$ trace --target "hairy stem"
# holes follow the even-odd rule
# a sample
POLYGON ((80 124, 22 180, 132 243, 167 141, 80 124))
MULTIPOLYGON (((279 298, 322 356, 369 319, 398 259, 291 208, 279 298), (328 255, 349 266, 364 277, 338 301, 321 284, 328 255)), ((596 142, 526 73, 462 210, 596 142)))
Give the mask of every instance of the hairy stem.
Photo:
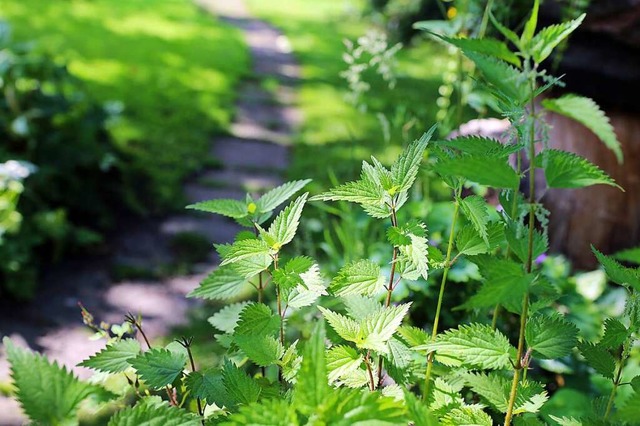
MULTIPOLYGON (((389 282, 387 286, 387 294, 385 302, 385 307, 390 307, 392 295, 395 285, 394 281, 396 269, 396 262, 398 253, 398 249, 395 245, 393 248, 390 277, 389 278, 389 282)), ((383 357, 380 354, 378 361, 377 386, 375 387, 380 387, 382 382, 382 374, 384 363, 383 357)), ((392 226, 397 226, 397 216, 395 206, 391 206, 391 222, 392 226)))
MULTIPOLYGON (((461 193, 462 185, 455 191, 455 201, 452 221, 445 260, 445 265, 441 281, 436 310, 434 322, 431 339, 431 342, 435 341, 438 331, 440 316, 444 295, 448 273, 451 265, 450 264, 451 255, 454 241, 455 228, 459 212, 459 203, 458 199, 461 193)), ((425 375, 425 386, 423 396, 426 400, 429 391, 431 375, 433 363, 433 352, 427 356, 427 367, 425 375)))
POLYGON ((618 388, 620 384, 624 361, 620 360, 618 367, 618 369, 615 380, 613 383, 613 388, 610 394, 604 416, 604 420, 607 420, 611 412, 616 394, 618 388))
POLYGON ((370 352, 368 351, 366 355, 364 360, 369 377, 369 386, 371 391, 374 391, 376 388, 376 383, 374 379, 372 370, 371 365, 370 356, 370 352))
MULTIPOLYGON (((183 338, 182 340, 178 340, 178 344, 179 343, 186 349, 190 363, 191 368, 192 372, 196 372, 196 368, 194 360, 191 349, 191 344, 194 338, 183 338)), ((202 418, 200 423, 204 426, 205 424, 204 415, 204 411, 202 406, 202 402, 200 398, 196 397, 197 408, 199 414, 202 418)))
MULTIPOLYGON (((529 212, 528 231, 528 254, 526 264, 526 273, 531 273, 533 265, 533 248, 535 217, 535 165, 534 161, 535 155, 535 100, 532 95, 530 106, 531 122, 529 146, 529 204, 530 208, 529 212)), ((520 378, 520 374, 523 368, 522 361, 524 351, 525 335, 525 331, 529 305, 529 294, 527 289, 523 298, 516 362, 514 368, 514 375, 510 392, 504 426, 510 426, 513 415, 513 412, 517 395, 517 389, 520 378)), ((531 95, 535 90, 535 74, 531 74, 530 85, 531 95)))

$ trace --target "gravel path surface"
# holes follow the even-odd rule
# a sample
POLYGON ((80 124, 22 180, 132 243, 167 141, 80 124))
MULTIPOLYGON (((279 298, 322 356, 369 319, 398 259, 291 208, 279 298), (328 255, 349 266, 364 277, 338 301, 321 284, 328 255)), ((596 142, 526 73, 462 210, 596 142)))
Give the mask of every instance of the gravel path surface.
MULTIPOLYGON (((185 294, 198 285, 202 278, 216 266, 217 260, 213 252, 205 262, 193 266, 190 274, 159 279, 113 279, 113 265, 137 271, 158 271, 174 261, 171 243, 175 236, 185 232, 194 232, 213 242, 231 241, 239 227, 224 218, 187 211, 183 213, 146 221, 139 220, 123 225, 112 239, 110 255, 71 260, 46 271, 37 297, 29 304, 17 305, 0 300, 0 335, 9 336, 17 343, 45 353, 52 359, 72 369, 81 377, 86 377, 90 372, 75 365, 102 348, 105 342, 89 340, 91 333, 82 323, 77 304, 80 300, 97 319, 120 324, 126 312, 141 313, 146 333, 153 337, 163 336, 174 326, 185 322, 187 310, 194 302, 185 298, 185 294)), ((198 0, 197 5, 244 31, 253 61, 253 75, 239 87, 235 122, 231 128, 231 135, 216 138, 212 143, 211 156, 221 162, 222 168, 204 170, 185 184, 185 193, 189 202, 193 202, 222 197, 242 198, 246 191, 260 191, 282 183, 282 174, 287 166, 291 136, 301 117, 293 104, 295 96, 294 85, 300 72, 290 51, 288 40, 273 27, 252 17, 240 0, 198 0)), ((21 425, 25 420, 17 403, 0 395, 0 425, 21 425)), ((9 366, 0 348, 0 382, 9 382, 9 366)))

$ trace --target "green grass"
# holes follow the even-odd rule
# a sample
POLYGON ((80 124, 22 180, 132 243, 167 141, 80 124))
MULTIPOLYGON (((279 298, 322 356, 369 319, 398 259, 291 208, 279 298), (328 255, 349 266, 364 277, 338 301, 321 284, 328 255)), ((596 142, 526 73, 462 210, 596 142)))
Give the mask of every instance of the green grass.
POLYGON ((187 0, 78 0, 56 1, 28 0, 2 0, 1 17, 9 20, 15 41, 36 40, 41 49, 52 53, 56 58, 69 64, 70 71, 82 80, 88 94, 101 102, 121 101, 124 109, 120 119, 113 123, 110 130, 119 148, 130 160, 131 183, 142 197, 140 204, 147 206, 174 206, 179 204, 180 182, 190 172, 202 166, 208 152, 212 134, 224 131, 232 119, 235 84, 247 72, 248 54, 239 31, 214 19, 187 0))
POLYGON ((442 81, 442 75, 446 65, 445 49, 430 42, 423 42, 409 49, 402 49, 398 55, 398 82, 394 90, 389 89, 380 81, 373 81, 371 90, 366 96, 371 107, 368 113, 361 113, 344 99, 348 89, 346 81, 338 75, 347 67, 341 56, 345 50, 343 39, 354 40, 365 33, 368 24, 359 15, 360 4, 341 0, 316 0, 312 5, 304 0, 273 1, 247 0, 252 11, 281 29, 291 41, 295 54, 302 66, 302 80, 299 90, 299 105, 305 118, 297 140, 290 172, 293 177, 312 177, 324 187, 328 182, 328 170, 333 170, 340 180, 352 178, 361 168, 356 164, 373 154, 382 160, 389 160, 399 153, 402 145, 418 136, 435 122, 437 90, 442 81), (381 112, 392 122, 391 144, 385 143, 380 123, 374 113, 381 112), (412 116, 417 119, 413 127, 403 134, 401 128, 412 116))

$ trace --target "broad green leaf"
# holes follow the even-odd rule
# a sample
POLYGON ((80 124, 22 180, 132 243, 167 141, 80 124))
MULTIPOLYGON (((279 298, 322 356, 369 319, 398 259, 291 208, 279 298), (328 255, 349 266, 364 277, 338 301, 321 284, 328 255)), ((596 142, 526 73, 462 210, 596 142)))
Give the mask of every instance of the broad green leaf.
POLYGON ((474 62, 477 68, 481 71, 484 78, 487 82, 497 90, 499 95, 508 97, 511 102, 518 106, 522 106, 527 101, 528 93, 526 82, 526 77, 517 69, 503 61, 492 57, 472 52, 464 52, 467 57, 474 62))
POLYGON ((403 403, 392 398, 383 396, 379 393, 366 390, 342 388, 332 391, 326 398, 320 406, 315 407, 314 418, 318 424, 337 426, 361 426, 406 425, 405 410, 403 403))
POLYGON ((222 370, 222 381, 229 398, 239 404, 249 404, 257 401, 260 395, 261 391, 260 385, 255 380, 250 377, 231 362, 227 360, 222 370))
POLYGON ((492 426, 493 422, 490 416, 482 410, 481 406, 463 406, 458 408, 455 408, 446 414, 441 420, 440 424, 443 426, 492 426))
POLYGON ((513 349, 506 337, 497 330, 493 330, 489 325, 479 324, 472 324, 468 325, 462 325, 456 330, 449 330, 438 336, 435 342, 413 348, 419 350, 427 349, 428 352, 435 352, 437 361, 449 366, 465 366, 470 368, 491 369, 502 369, 510 366, 510 355, 513 349))
POLYGON ((281 368, 283 378, 288 382, 294 384, 297 382, 297 376, 301 366, 303 358, 298 354, 297 347, 298 339, 288 347, 278 364, 281 368))
POLYGON ((78 407, 82 401, 93 395, 101 393, 106 396, 107 392, 97 386, 79 381, 74 375, 56 363, 51 363, 42 355, 15 346, 9 337, 3 337, 3 343, 5 352, 11 368, 11 376, 16 390, 15 397, 20 404, 25 414, 34 422, 41 424, 68 424, 74 420, 78 407))
POLYGON ((598 136, 609 149, 614 152, 619 163, 623 162, 623 156, 619 142, 615 133, 614 129, 606 115, 592 99, 572 94, 568 94, 556 99, 546 99, 542 101, 542 105, 549 110, 576 120, 592 131, 597 136, 598 136))
POLYGON ((621 322, 614 318, 607 318, 604 323, 605 329, 604 336, 599 344, 609 349, 617 349, 630 337, 630 332, 621 322))
POLYGON ((466 136, 460 136, 448 140, 438 141, 436 145, 451 148, 472 156, 489 156, 502 158, 507 157, 521 149, 523 145, 511 144, 504 144, 495 139, 481 136, 470 135, 466 136))
POLYGON ((488 223, 487 230, 487 236, 488 244, 483 239, 472 225, 466 225, 460 230, 456 236, 456 247, 460 254, 471 256, 488 253, 496 248, 504 238, 504 226, 499 222, 488 223))
POLYGON ((302 281, 288 296, 286 302, 288 306, 295 309, 312 305, 320 296, 328 294, 326 290, 326 284, 320 274, 319 267, 317 264, 313 264, 307 271, 299 275, 302 281))
POLYGON ((172 352, 166 349, 150 349, 150 350, 130 360, 130 363, 137 372, 141 379, 150 387, 156 389, 160 389, 174 382, 177 377, 181 374, 187 361, 187 354, 180 352, 172 352))
POLYGON ((377 206, 383 204, 385 196, 382 186, 368 180, 360 180, 358 181, 350 182, 332 189, 325 193, 311 197, 309 201, 345 201, 352 202, 364 205, 373 205, 377 206))
POLYGON ((269 228, 268 233, 275 238, 275 244, 271 246, 276 250, 280 250, 281 247, 289 243, 295 235, 299 224, 300 217, 308 196, 308 192, 299 197, 282 211, 278 215, 269 228))
POLYGON ((535 0, 532 9, 531 14, 529 18, 526 22, 520 40, 521 45, 527 46, 534 36, 537 25, 538 20, 539 0, 535 0))
POLYGON ((615 181, 599 168, 584 158, 572 153, 558 150, 549 149, 544 151, 535 158, 535 166, 543 169, 547 183, 550 188, 579 188, 599 184, 603 184, 612 186, 622 189, 615 181))
POLYGON ((355 343, 360 348, 373 350, 378 352, 387 353, 388 349, 386 344, 398 328, 407 313, 411 303, 396 305, 398 306, 387 307, 380 311, 369 315, 362 320, 360 324, 360 328, 358 337, 355 343))
POLYGON ((519 57, 515 53, 511 52, 505 43, 495 39, 489 38, 478 39, 460 38, 440 37, 445 41, 459 48, 465 52, 473 52, 497 58, 510 63, 518 67, 522 65, 519 57))
POLYGON ((247 280, 230 267, 219 267, 207 276, 196 289, 193 290, 186 296, 192 298, 199 298, 211 300, 225 300, 233 298, 237 296, 246 288, 247 280))
POLYGON ((613 255, 613 257, 620 261, 632 263, 640 265, 640 247, 636 247, 634 248, 626 249, 618 252, 613 255))
POLYGON ((347 374, 359 369, 363 361, 363 355, 358 353, 355 349, 347 346, 340 345, 333 347, 327 351, 326 358, 329 384, 337 381, 347 374))
POLYGON ((445 176, 458 176, 477 183, 498 188, 502 188, 517 189, 520 180, 517 173, 509 165, 505 159, 493 157, 479 156, 463 156, 461 157, 440 160, 434 166, 435 171, 439 174, 445 176))
POLYGON ((251 335, 256 336, 277 335, 280 328, 280 317, 273 314, 272 310, 267 305, 260 303, 251 303, 244 308, 240 314, 240 319, 234 331, 234 335, 251 335))
POLYGON ((317 412, 318 408, 322 406, 326 396, 331 392, 328 383, 325 356, 325 333, 323 321, 318 321, 316 324, 309 340, 305 346, 303 353, 303 359, 298 376, 297 385, 293 394, 293 403, 300 412, 307 416, 317 412))
POLYGON ((422 160, 425 149, 435 130, 436 126, 434 125, 419 139, 410 144, 402 153, 391 168, 391 176, 393 184, 394 193, 389 195, 395 195, 395 193, 406 191, 410 189, 414 182, 418 173, 419 167, 422 160))
POLYGON ((266 213, 271 211, 283 203, 309 183, 312 179, 306 179, 304 180, 298 180, 285 183, 277 187, 272 189, 266 193, 256 201, 257 213, 266 213))
POLYGON ((640 395, 638 392, 634 392, 632 395, 625 399, 623 403, 618 408, 614 418, 620 422, 624 422, 627 424, 638 424, 640 417, 640 395))
POLYGON ((342 301, 348 314, 352 318, 363 318, 374 313, 382 310, 383 308, 382 304, 374 298, 356 295, 350 295, 352 296, 342 297, 342 301))
POLYGON ((226 418, 219 424, 222 426, 245 426, 249 425, 256 426, 295 426, 299 425, 298 419, 294 408, 287 399, 270 399, 240 407, 238 412, 233 414, 226 418))
POLYGON ((428 239, 423 236, 412 234, 407 234, 411 242, 409 245, 402 245, 398 247, 399 254, 397 261, 400 265, 400 269, 402 277, 407 280, 416 280, 422 277, 425 281, 428 277, 429 263, 428 239))
POLYGON ((460 394, 462 387, 462 383, 453 384, 448 382, 440 376, 434 379, 432 394, 429 397, 431 401, 429 407, 431 410, 435 411, 444 409, 447 412, 464 404, 464 401, 460 394))
POLYGON ((572 417, 559 417, 552 415, 550 415, 551 420, 552 419, 556 422, 561 426, 583 426, 583 422, 580 420, 576 419, 572 417))
POLYGON ((258 366, 265 367, 277 363, 284 354, 284 348, 278 339, 269 335, 248 335, 238 335, 234 336, 233 340, 247 357, 258 366))
POLYGON ((592 246, 592 250, 599 262, 604 268, 606 273, 610 280, 620 285, 629 286, 633 287, 635 290, 640 291, 640 273, 638 269, 627 268, 623 266, 614 259, 612 257, 604 255, 592 246))
POLYGON ((604 347, 590 343, 584 342, 577 345, 580 351, 587 361, 588 364, 596 370, 600 374, 608 378, 613 379, 614 372, 616 363, 614 358, 604 347))
POLYGON ((360 260, 349 263, 340 269, 337 275, 330 283, 329 289, 335 296, 346 296, 354 294, 363 295, 375 295, 382 289, 385 283, 385 278, 380 273, 380 269, 379 265, 369 260, 360 260))
POLYGON ((109 421, 108 426, 199 426, 201 421, 199 417, 183 409, 172 407, 163 403, 157 404, 151 404, 139 403, 135 406, 126 408, 117 412, 109 421))
MULTIPOLYGON (((525 264, 528 260, 529 255, 528 228, 520 222, 516 222, 504 217, 506 224, 504 229, 506 239, 512 252, 525 264)), ((539 256, 548 251, 548 239, 546 234, 536 229, 535 228, 533 234, 532 259, 533 261, 539 256)))
POLYGON ((120 341, 112 343, 102 350, 79 364, 81 366, 93 369, 98 371, 110 373, 116 373, 121 372, 130 367, 129 360, 136 357, 140 352, 141 348, 139 342, 134 339, 124 339, 120 341))
POLYGON ((233 333, 240 318, 240 314, 248 304, 248 302, 242 302, 226 306, 208 319, 208 322, 214 327, 226 333, 233 333))
POLYGON ((470 373, 464 376, 467 384, 473 391, 479 395, 497 411, 503 413, 507 412, 509 392, 512 379, 493 373, 470 373))
MULTIPOLYGON (((234 242, 225 252, 220 266, 223 266, 239 262, 243 260, 248 260, 264 267, 262 270, 268 268, 272 261, 271 253, 271 249, 264 241, 256 239, 247 239, 234 242)), ((243 276, 248 277, 255 274, 245 274, 243 276)))
POLYGON ((534 350, 534 356, 543 359, 551 359, 560 358, 570 354, 572 349, 576 346, 577 342, 578 329, 575 325, 567 321, 559 315, 549 316, 539 314, 534 316, 527 321, 525 332, 526 341, 529 348, 534 350))
POLYGON ((330 325, 336 332, 339 336, 348 341, 357 342, 361 331, 361 327, 356 321, 342 315, 329 310, 320 306, 317 307, 322 313, 324 317, 330 325))
POLYGON ((203 399, 212 404, 216 399, 216 395, 225 392, 222 382, 222 374, 216 369, 210 369, 202 372, 196 371, 189 373, 185 379, 185 386, 190 391, 192 396, 203 399))
POLYGON ((192 209, 221 215, 236 219, 243 218, 249 215, 246 202, 230 199, 214 199, 193 204, 186 207, 188 209, 192 209))
POLYGON ((417 327, 407 325, 403 325, 398 328, 397 332, 400 336, 410 347, 413 347, 426 344, 428 340, 429 336, 426 331, 417 327))
POLYGON ((437 420, 427 407, 422 400, 420 400, 412 393, 406 390, 404 392, 405 398, 405 402, 408 412, 409 419, 413 422, 414 426, 435 426, 439 424, 437 420))
POLYGON ((400 369, 405 369, 410 366, 410 365, 413 360, 413 356, 415 353, 400 340, 393 337, 387 342, 388 349, 386 357, 391 364, 396 367, 400 369))
POLYGON ((577 18, 573 20, 549 26, 544 28, 533 37, 527 48, 533 59, 538 64, 545 60, 559 44, 571 34, 574 30, 580 26, 586 15, 582 14, 577 18))
POLYGON ((463 213, 488 246, 489 242, 487 232, 487 224, 489 220, 489 213, 487 204, 483 198, 477 195, 473 195, 465 198, 457 200, 463 213))

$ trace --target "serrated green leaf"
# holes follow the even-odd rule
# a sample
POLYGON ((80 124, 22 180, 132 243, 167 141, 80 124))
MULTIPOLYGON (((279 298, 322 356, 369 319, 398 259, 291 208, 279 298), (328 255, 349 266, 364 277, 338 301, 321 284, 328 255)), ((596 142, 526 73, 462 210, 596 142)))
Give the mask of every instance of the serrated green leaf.
POLYGON ((413 359, 414 352, 400 340, 393 337, 387 342, 388 349, 386 357, 391 364, 397 368, 402 369, 408 368, 413 359))
POLYGON ((524 105, 528 97, 528 93, 527 85, 522 83, 526 82, 526 77, 517 69, 503 61, 492 57, 472 52, 464 52, 465 55, 474 62, 477 68, 481 71, 483 76, 486 81, 503 95, 507 97, 518 106, 524 105))
POLYGON ((445 41, 459 48, 465 52, 473 52, 497 58, 512 64, 520 68, 521 63, 520 59, 515 53, 511 52, 505 43, 495 39, 489 38, 478 39, 460 38, 440 37, 445 41))
POLYGON ((539 0, 534 0, 534 2, 529 19, 526 22, 524 27, 523 32, 520 38, 520 44, 526 46, 531 41, 534 35, 537 26, 539 5, 539 0))
MULTIPOLYGON (((529 230, 526 226, 519 222, 512 221, 505 217, 504 219, 506 223, 504 230, 504 234, 511 250, 523 263, 527 262, 529 257, 528 234, 529 230)), ((532 257, 534 260, 539 256, 548 251, 548 238, 546 234, 534 228, 533 236, 532 257)))
POLYGON ((140 403, 133 407, 128 407, 117 412, 109 421, 108 426, 200 426, 200 417, 194 415, 183 409, 162 404, 148 404, 140 403))
POLYGON ((255 403, 240 407, 238 412, 231 415, 219 424, 222 426, 245 426, 249 425, 256 426, 295 426, 299 425, 298 419, 294 409, 286 399, 268 399, 259 403, 255 403))
POLYGON ((336 332, 339 336, 348 341, 356 342, 360 333, 360 325, 356 321, 335 312, 329 310, 320 306, 317 306, 329 324, 336 332))
POLYGON ((503 413, 507 412, 509 391, 511 383, 511 380, 499 375, 495 373, 470 373, 465 376, 466 383, 471 389, 485 400, 497 411, 503 413))
POLYGON ((318 321, 315 326, 310 339, 305 346, 303 354, 303 359, 298 376, 297 386, 296 386, 293 397, 293 402, 298 410, 305 415, 310 415, 318 410, 323 404, 323 401, 330 392, 330 388, 328 384, 327 373, 325 358, 325 333, 323 321, 318 321))
POLYGON ((216 395, 226 392, 222 383, 222 376, 220 372, 212 369, 201 372, 197 371, 190 372, 185 379, 185 386, 191 393, 192 397, 200 398, 212 403, 216 400, 216 395))
POLYGON ((550 188, 579 188, 599 184, 603 184, 616 187, 622 189, 614 180, 598 167, 587 160, 575 154, 569 152, 551 149, 547 149, 535 157, 535 166, 543 169, 547 183, 550 188))
POLYGON ((581 353, 585 358, 590 366, 594 368, 597 372, 605 377, 612 379, 614 372, 616 363, 614 358, 604 347, 590 343, 583 342, 578 345, 578 347, 581 353))
POLYGON ((487 229, 487 242, 485 242, 472 225, 466 225, 460 230, 456 236, 456 247, 460 254, 471 256, 488 253, 496 248, 504 238, 504 226, 498 222, 493 222, 488 224, 487 229))
POLYGON ((100 393, 104 395, 108 394, 105 390, 97 386, 79 381, 74 375, 56 363, 51 363, 42 355, 15 346, 9 337, 4 337, 2 342, 11 368, 11 375, 16 391, 15 396, 25 413, 34 422, 45 424, 65 424, 73 420, 80 403, 89 397, 100 393))
POLYGON ((510 155, 522 149, 522 145, 516 144, 504 144, 497 140, 491 138, 472 135, 466 136, 459 136, 455 138, 436 142, 437 145, 455 149, 463 153, 473 156, 489 156, 502 158, 510 155))
POLYGON ((226 333, 233 333, 240 318, 240 314, 244 308, 248 305, 248 302, 242 302, 234 304, 225 307, 209 318, 208 321, 212 326, 226 333))
POLYGON ((465 198, 457 200, 463 213, 487 245, 489 244, 487 233, 487 224, 489 220, 489 213, 487 204, 483 198, 477 195, 473 195, 465 198))
POLYGON ((272 244, 272 247, 278 250, 283 246, 289 243, 296 234, 301 214, 308 197, 308 193, 305 193, 294 201, 281 212, 277 216, 269 228, 268 233, 275 237, 275 248, 272 244))
POLYGON ((187 357, 185 353, 177 352, 172 352, 166 349, 150 349, 150 350, 134 358, 129 361, 132 366, 140 377, 150 387, 156 389, 160 389, 174 382, 177 377, 181 374, 187 361, 187 357))
POLYGON ((367 205, 380 206, 384 204, 384 191, 381 185, 375 183, 367 180, 361 180, 350 182, 332 189, 327 192, 311 197, 309 201, 345 201, 357 203, 363 205, 367 205))
POLYGON ((187 297, 194 298, 200 298, 210 300, 225 300, 233 298, 237 296, 244 290, 247 283, 246 279, 235 271, 230 267, 218 267, 203 280, 198 287, 187 294, 187 297))
POLYGON ((404 392, 405 398, 405 402, 408 412, 409 419, 413 422, 414 426, 435 426, 439 424, 437 420, 427 407, 422 400, 420 400, 412 393, 406 390, 404 392))
POLYGON ((462 157, 443 159, 437 162, 434 166, 435 171, 442 176, 458 176, 477 183, 498 188, 502 188, 517 189, 520 180, 517 173, 508 164, 505 159, 483 156, 462 156, 462 157))
POLYGON ((620 261, 632 263, 640 265, 640 247, 633 248, 627 249, 614 253, 613 257, 620 261))
POLYGON ((346 311, 351 318, 362 318, 379 311, 383 309, 382 304, 374 298, 356 295, 350 295, 352 296, 342 297, 343 304, 345 305, 346 311))
POLYGON ((491 418, 488 414, 484 412, 480 406, 462 406, 464 407, 455 408, 447 413, 442 419, 440 423, 443 426, 491 426, 493 423, 491 418))
POLYGON ((298 180, 285 183, 277 187, 272 189, 266 193, 256 201, 257 213, 266 213, 271 211, 283 203, 309 183, 311 182, 311 179, 306 179, 304 180, 298 180))
POLYGON ((346 375, 354 371, 359 369, 363 361, 363 356, 354 349, 348 346, 338 345, 340 346, 335 346, 328 350, 326 354, 326 359, 329 384, 337 381, 346 375))
POLYGON ((635 392, 640 393, 640 376, 635 376, 630 382, 631 387, 632 387, 635 392))
POLYGON ((525 336, 528 347, 534 350, 534 356, 543 359, 551 359, 560 358, 570 354, 572 349, 576 346, 577 342, 578 330, 575 325, 567 321, 559 315, 549 316, 539 314, 534 316, 527 321, 525 332, 525 336))
POLYGON ((387 353, 388 349, 386 344, 398 328, 407 313, 411 303, 408 303, 390 307, 386 307, 380 311, 371 314, 366 317, 360 322, 359 333, 355 342, 357 347, 372 350, 383 353, 387 353))
POLYGON ((294 384, 297 382, 297 376, 301 366, 303 358, 298 354, 297 347, 298 339, 294 343, 289 346, 282 357, 279 363, 282 373, 283 378, 288 382, 294 384))
POLYGON ((386 233, 388 241, 395 246, 398 246, 411 244, 411 238, 407 234, 403 228, 392 226, 388 228, 386 233))
POLYGON ((248 335, 236 335, 233 340, 247 357, 258 366, 265 367, 277 363, 284 354, 284 348, 278 339, 272 336, 266 335, 248 335))
POLYGON ((511 30, 505 26, 500 23, 495 17, 491 11, 489 11, 489 17, 492 23, 505 38, 513 43, 516 47, 520 48, 520 40, 518 36, 511 30))
POLYGON ((249 278, 268 268, 271 264, 273 260, 270 247, 264 241, 256 239, 247 239, 235 242, 225 250, 220 266, 233 264, 235 272, 246 278, 249 278))
POLYGON ((139 354, 141 349, 140 344, 136 339, 124 339, 113 343, 102 350, 79 364, 78 365, 100 371, 110 373, 116 373, 121 372, 130 367, 129 360, 135 357, 139 354))
POLYGON ((429 336, 426 331, 417 327, 407 325, 403 325, 398 328, 397 332, 407 344, 411 347, 413 347, 426 344, 428 340, 429 336))
POLYGON ((441 377, 437 377, 434 381, 432 394, 430 396, 431 401, 429 404, 429 408, 434 411, 442 411, 443 408, 447 412, 454 408, 461 407, 464 403, 464 401, 460 394, 462 388, 462 384, 451 384, 441 377))
POLYGON ((320 274, 319 267, 317 264, 313 264, 307 271, 299 275, 302 281, 288 296, 286 301, 287 306, 295 309, 312 305, 320 296, 328 294, 326 290, 326 284, 320 274))
POLYGON ((468 325, 462 325, 456 330, 449 330, 438 336, 435 342, 429 343, 423 347, 419 346, 413 349, 420 350, 425 349, 429 352, 435 352, 437 361, 449 366, 466 366, 470 368, 491 369, 502 369, 510 366, 510 356, 512 348, 505 336, 497 330, 493 330, 489 325, 481 324, 472 324, 468 325))
POLYGON ((222 381, 225 389, 230 399, 240 404, 249 404, 257 401, 260 395, 261 391, 260 385, 231 362, 227 359, 222 370, 222 381))
POLYGON ((428 241, 426 237, 413 234, 407 234, 411 241, 411 244, 399 246, 398 251, 398 256, 397 261, 400 266, 400 271, 403 278, 407 280, 416 280, 422 277, 425 281, 428 277, 429 266, 428 251, 428 241))
POLYGON ((614 318, 607 318, 604 322, 605 331, 602 339, 599 344, 610 349, 617 349, 629 338, 630 332, 621 322, 614 318))
POLYGON ((272 310, 267 305, 260 303, 251 303, 244 308, 240 314, 240 319, 234 331, 235 336, 244 335, 262 336, 273 335, 277 335, 280 328, 280 317, 273 314, 272 310))
POLYGON ((341 268, 337 275, 331 282, 328 289, 336 296, 346 296, 355 294, 362 295, 375 295, 381 290, 385 283, 385 279, 380 273, 380 266, 369 260, 360 260, 349 263, 341 268))
POLYGON ((236 219, 244 218, 249 215, 249 211, 247 209, 247 204, 241 201, 230 199, 215 199, 189 205, 185 208, 217 214, 236 219))
POLYGON ((379 393, 366 390, 342 388, 334 391, 326 398, 323 405, 316 408, 316 418, 319 424, 338 426, 399 425, 407 424, 403 403, 392 398, 383 396, 379 393))
POLYGON ((580 420, 576 419, 572 417, 558 417, 550 414, 550 418, 557 422, 560 426, 583 426, 583 422, 580 420))
POLYGON ((626 424, 635 425, 639 424, 640 414, 640 393, 635 392, 624 401, 618 409, 615 415, 615 419, 621 422, 625 422, 626 424))
POLYGON ((576 29, 580 26, 586 15, 582 14, 576 19, 546 27, 539 31, 531 40, 527 48, 534 60, 538 64, 545 60, 552 52, 555 47, 556 47, 576 29))
POLYGON ((396 193, 409 190, 413 184, 417 176, 420 164, 422 160, 425 149, 435 130, 436 126, 434 125, 419 139, 410 144, 402 153, 391 168, 391 177, 396 193))
POLYGON ((592 246, 592 250, 599 262, 604 268, 606 273, 610 280, 620 285, 633 287, 635 290, 640 291, 640 272, 636 269, 628 268, 623 266, 614 259, 612 257, 604 255, 592 246))

